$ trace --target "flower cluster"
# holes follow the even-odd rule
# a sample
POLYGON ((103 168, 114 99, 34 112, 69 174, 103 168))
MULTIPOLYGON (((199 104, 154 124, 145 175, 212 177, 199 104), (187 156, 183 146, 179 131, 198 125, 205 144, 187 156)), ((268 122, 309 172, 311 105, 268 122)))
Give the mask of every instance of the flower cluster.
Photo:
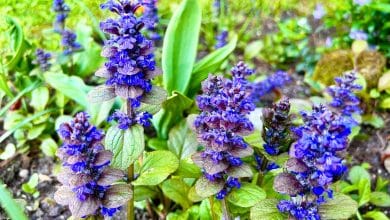
POLYGON ((104 136, 102 132, 89 123, 87 114, 82 112, 77 114, 71 122, 62 124, 59 129, 58 132, 64 143, 60 148, 57 154, 62 161, 64 167, 62 171, 58 176, 58 180, 63 184, 55 194, 55 200, 62 205, 68 205, 72 215, 78 218, 86 217, 90 215, 96 215, 100 214, 108 216, 112 216, 128 199, 118 200, 116 193, 130 190, 122 184, 112 185, 116 181, 121 179, 125 176, 122 171, 108 167, 112 158, 112 152, 103 149, 104 147, 101 142, 104 136))
POLYGON ((264 80, 260 82, 254 84, 253 99, 258 100, 262 97, 276 89, 280 88, 289 83, 293 80, 292 79, 291 77, 287 72, 279 70, 280 71, 277 71, 273 74, 269 76, 264 80))
POLYGON ((152 90, 151 79, 159 73, 156 67, 153 51, 153 44, 151 40, 146 39, 141 30, 145 23, 145 19, 136 17, 135 13, 141 4, 134 4, 129 0, 117 1, 109 0, 100 6, 103 9, 107 9, 119 15, 116 19, 108 19, 100 24, 102 31, 109 34, 110 38, 106 41, 102 52, 102 56, 108 59, 104 66, 97 71, 95 75, 106 78, 106 85, 113 88, 116 95, 122 97, 130 103, 129 108, 132 109, 133 114, 126 116, 124 114, 116 113, 110 119, 119 120, 121 128, 127 128, 136 122, 142 125, 148 124, 147 120, 152 116, 147 113, 135 114, 134 109, 139 107, 141 103, 141 99, 152 90))
POLYGON ((54 0, 53 5, 53 9, 56 14, 56 18, 54 24, 54 30, 60 34, 62 39, 61 40, 61 45, 63 46, 64 50, 64 55, 70 55, 77 51, 81 50, 82 46, 78 43, 76 41, 77 35, 70 30, 65 28, 65 22, 70 10, 69 6, 67 4, 66 5, 64 0, 54 0))
POLYGON ((323 18, 324 15, 325 17, 326 13, 324 6, 321 4, 317 4, 314 11, 313 12, 313 16, 315 20, 319 20, 323 18))
POLYGON ((33 63, 39 65, 40 69, 45 72, 46 71, 50 69, 51 65, 51 63, 49 62, 51 58, 52 57, 50 53, 46 53, 45 51, 41 49, 37 49, 35 53, 36 57, 36 60, 33 61, 33 63))
POLYGON ((216 38, 217 42, 215 46, 215 49, 217 49, 225 46, 227 43, 228 33, 229 35, 228 31, 224 30, 222 31, 218 34, 216 38))
POLYGON ((159 22, 158 12, 157 5, 157 0, 140 0, 140 2, 144 8, 144 13, 142 17, 142 19, 148 32, 148 37, 152 40, 156 41, 161 39, 161 37, 157 32, 157 26, 159 22))
POLYGON ((118 123, 118 127, 121 129, 125 130, 136 124, 139 124, 145 127, 149 127, 151 124, 150 120, 152 117, 152 115, 151 114, 147 112, 143 112, 139 113, 134 117, 131 117, 124 113, 120 111, 115 111, 110 117, 109 115, 108 121, 117 121, 118 123))
POLYGON ((352 29, 350 32, 349 37, 354 40, 367 40, 368 38, 367 32, 366 34, 364 31, 360 30, 352 29))
MULTIPOLYGON (((304 209, 308 205, 313 216, 318 216, 318 214, 312 206, 317 206, 325 201, 326 195, 331 198, 332 196, 332 191, 329 186, 341 176, 346 170, 343 160, 340 156, 340 152, 344 151, 348 144, 348 136, 351 132, 351 126, 347 124, 343 116, 331 111, 324 105, 314 106, 312 112, 305 112, 301 113, 305 124, 294 129, 294 132, 298 139, 292 146, 290 153, 291 157, 287 163, 287 169, 289 173, 275 179, 275 184, 277 181, 284 182, 280 179, 288 178, 284 185, 295 185, 295 190, 289 194, 293 197, 292 201, 285 200, 280 203, 278 207, 280 211, 284 212, 288 210, 291 215, 298 219, 307 219, 301 217, 304 209), (293 209, 289 208, 296 207, 293 209)), ((276 189, 278 191, 283 193, 285 191, 276 189)), ((314 217, 309 219, 319 219, 314 217)))
MULTIPOLYGON (((355 80, 357 79, 356 75, 353 71, 351 72, 347 72, 341 77, 337 77, 335 80, 335 85, 328 87, 327 91, 333 98, 329 105, 333 108, 339 112, 348 119, 348 118, 353 122, 355 120, 352 118, 353 114, 358 114, 362 112, 359 106, 361 102, 354 92, 362 89, 362 86, 355 84, 355 80)), ((354 123, 351 123, 353 125, 354 123)))
POLYGON ((250 134, 254 129, 253 125, 246 116, 254 110, 255 106, 251 98, 252 87, 245 77, 254 73, 243 62, 239 62, 231 71, 233 77, 231 81, 220 76, 211 76, 205 81, 202 84, 203 95, 197 96, 197 104, 202 113, 197 116, 194 122, 195 129, 198 137, 198 141, 206 148, 202 151, 193 155, 194 162, 203 169, 204 175, 207 180, 221 185, 221 191, 216 195, 217 199, 223 199, 232 188, 239 188, 240 184, 239 180, 240 176, 239 172, 234 172, 240 167, 249 165, 244 164, 242 158, 253 154, 253 151, 244 140, 242 136, 250 134))
POLYGON ((291 126, 291 122, 289 114, 290 110, 290 104, 288 98, 284 98, 276 104, 274 104, 272 108, 267 108, 263 110, 263 132, 262 134, 264 142, 264 149, 268 154, 273 156, 280 154, 281 150, 287 150, 290 144, 292 139, 289 134, 290 126, 291 126))

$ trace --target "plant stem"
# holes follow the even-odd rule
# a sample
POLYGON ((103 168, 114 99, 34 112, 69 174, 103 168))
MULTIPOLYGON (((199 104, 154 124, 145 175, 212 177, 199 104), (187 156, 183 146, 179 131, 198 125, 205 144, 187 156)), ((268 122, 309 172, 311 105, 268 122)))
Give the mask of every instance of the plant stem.
POLYGON ((359 220, 363 220, 363 218, 358 210, 356 214, 357 216, 357 217, 359 220))
POLYGON ((232 220, 231 215, 230 217, 226 201, 224 198, 222 201, 221 199, 222 206, 222 210, 223 220, 232 220))
POLYGON ((217 218, 214 211, 214 201, 212 196, 209 197, 210 206, 211 210, 212 220, 217 220, 217 218))
MULTIPOLYGON (((128 168, 128 182, 130 186, 132 193, 133 191, 133 195, 131 198, 128 203, 127 210, 127 220, 133 220, 135 219, 134 204, 134 188, 132 184, 130 183, 133 181, 134 175, 134 164, 131 164, 128 168)), ((127 100, 126 105, 127 115, 131 117, 133 116, 133 111, 132 107, 131 100, 127 100)))
POLYGON ((134 188, 132 184, 131 183, 133 179, 134 173, 134 166, 133 164, 129 166, 128 171, 128 181, 131 188, 132 193, 133 191, 133 196, 131 198, 128 203, 127 210, 127 220, 133 220, 135 219, 134 204, 134 188))

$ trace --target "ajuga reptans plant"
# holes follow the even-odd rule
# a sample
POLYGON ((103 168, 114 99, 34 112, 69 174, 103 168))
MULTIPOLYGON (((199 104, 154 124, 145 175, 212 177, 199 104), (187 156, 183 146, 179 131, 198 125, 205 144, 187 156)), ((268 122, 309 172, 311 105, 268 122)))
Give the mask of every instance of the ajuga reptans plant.
POLYGON ((264 80, 260 82, 255 83, 253 87, 254 87, 253 96, 254 100, 257 102, 264 96, 268 94, 274 90, 280 88, 289 83, 292 81, 291 77, 288 73, 284 71, 279 70, 269 76, 264 80))
POLYGON ((193 155, 193 159, 196 164, 202 168, 205 178, 209 181, 220 185, 220 190, 216 195, 216 199, 223 199, 233 187, 240 188, 241 185, 239 180, 241 173, 235 172, 238 167, 249 167, 243 162, 242 158, 253 154, 253 151, 244 140, 242 136, 250 134, 253 130, 253 125, 246 116, 254 110, 255 106, 251 98, 252 87, 245 78, 253 73, 243 62, 239 62, 231 71, 232 79, 227 79, 220 76, 211 76, 202 83, 202 88, 203 94, 197 97, 197 105, 201 111, 200 115, 195 118, 194 125, 198 138, 199 143, 204 146, 204 150, 193 155))
POLYGON ((321 219, 318 210, 320 205, 333 197, 333 192, 330 187, 332 183, 338 180, 347 170, 342 157, 342 152, 345 151, 349 143, 349 137, 352 127, 358 123, 353 119, 352 114, 360 112, 359 104, 359 100, 353 92, 361 87, 354 84, 356 78, 353 73, 347 73, 342 77, 336 79, 336 85, 329 88, 328 92, 333 96, 333 100, 329 104, 329 106, 314 106, 312 112, 301 112, 304 124, 294 129, 294 133, 298 139, 293 144, 290 150, 290 158, 286 164, 287 172, 281 174, 275 178, 274 187, 276 191, 290 195, 291 200, 282 200, 278 205, 279 211, 288 213, 297 219, 321 219))
POLYGON ((57 179, 63 184, 55 194, 55 199, 59 204, 68 205, 73 216, 77 218, 100 215, 107 216, 112 216, 127 202, 128 198, 119 196, 124 193, 130 194, 128 185, 120 184, 113 185, 116 181, 120 180, 125 176, 122 171, 108 167, 113 156, 110 151, 105 150, 101 142, 104 136, 102 132, 89 123, 87 114, 83 112, 77 114, 71 122, 61 124, 58 133, 63 141, 63 145, 59 149, 57 154, 63 163, 63 168, 57 179))
POLYGON ((37 49, 35 53, 36 57, 36 58, 33 62, 33 64, 37 64, 42 71, 44 72, 49 70, 51 66, 50 60, 52 57, 50 53, 48 53, 41 49, 37 49))

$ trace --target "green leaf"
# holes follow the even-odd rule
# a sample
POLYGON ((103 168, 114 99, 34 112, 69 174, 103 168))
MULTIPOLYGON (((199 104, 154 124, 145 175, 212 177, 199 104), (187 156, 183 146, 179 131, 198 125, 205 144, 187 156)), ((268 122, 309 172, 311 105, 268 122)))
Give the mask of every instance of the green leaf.
POLYGON ((261 50, 264 46, 264 45, 263 41, 259 40, 252 42, 247 45, 245 49, 244 56, 247 60, 251 59, 259 55, 261 50))
POLYGON ((348 178, 353 184, 357 184, 359 183, 361 179, 371 180, 371 177, 367 170, 360 166, 355 166, 349 171, 348 178))
POLYGON ((379 11, 385 12, 386 13, 390 13, 390 4, 386 3, 383 3, 377 2, 375 3, 370 5, 370 7, 379 11))
POLYGON ((16 148, 14 144, 10 143, 8 143, 5 147, 4 151, 0 154, 0 160, 6 160, 10 158, 15 155, 16 151, 16 148))
POLYGON ((353 199, 346 195, 340 194, 336 194, 334 198, 328 201, 324 204, 320 206, 319 211, 321 218, 321 219, 326 220, 343 219, 347 219, 349 218, 357 212, 358 208, 358 204, 353 199))
POLYGON ((210 204, 209 200, 203 200, 200 205, 199 208, 199 214, 200 220, 208 220, 212 219, 212 213, 210 204))
POLYGON ((13 17, 6 16, 6 20, 9 25, 11 26, 10 31, 10 36, 12 40, 12 48, 15 53, 11 59, 7 64, 6 62, 6 67, 11 70, 15 68, 19 62, 22 57, 28 46, 27 42, 25 40, 23 31, 19 23, 16 19, 12 18, 13 17))
POLYGON ((219 191, 223 189, 224 183, 222 182, 212 182, 208 181, 205 177, 200 177, 202 178, 198 179, 195 186, 196 194, 202 197, 206 198, 213 195, 217 194, 219 191))
POLYGON ((98 126, 102 123, 107 120, 107 118, 109 115, 111 110, 115 103, 115 100, 109 100, 111 101, 107 101, 97 104, 98 103, 90 104, 90 106, 88 108, 88 112, 91 117, 90 119, 93 124, 97 126, 98 126))
POLYGON ((88 108, 87 93, 90 89, 89 87, 85 85, 84 81, 79 77, 75 76, 68 76, 64 74, 60 73, 56 73, 48 72, 44 74, 45 81, 46 81, 50 86, 64 94, 67 97, 75 101, 86 109, 88 108))
POLYGON ((4 92, 8 97, 13 98, 14 96, 12 92, 11 91, 10 87, 8 85, 7 80, 3 73, 0 73, 0 90, 4 92))
POLYGON ((187 92, 189 83, 191 78, 191 74, 196 57, 201 21, 202 12, 198 0, 184 0, 172 17, 167 28, 165 35, 162 54, 162 62, 164 86, 170 95, 175 90, 185 94, 187 92))
POLYGON ((133 183, 133 185, 156 185, 160 183, 165 180, 168 176, 176 171, 179 165, 179 161, 177 157, 172 153, 168 151, 152 151, 154 152, 147 153, 141 168, 139 176, 133 183))
POLYGON ((16 202, 12 197, 11 193, 7 190, 1 181, 0 182, 0 204, 4 209, 8 215, 12 220, 26 220, 28 219, 24 213, 21 207, 16 202))
POLYGON ((378 89, 379 91, 383 91, 389 89, 390 89, 390 71, 387 72, 380 77, 378 84, 378 89))
POLYGON ((101 85, 96 87, 95 87, 89 91, 88 96, 88 101, 92 103, 100 103, 114 99, 116 96, 115 92, 113 87, 110 87, 105 85, 101 85))
POLYGON ((183 120, 170 130, 169 134, 168 145, 168 149, 181 159, 190 157, 193 153, 195 153, 199 145, 197 141, 196 135, 189 128, 187 124, 187 120, 183 119, 183 120))
POLYGON ((27 139, 29 140, 33 140, 40 136, 46 127, 46 124, 44 123, 45 124, 35 125, 31 128, 28 130, 27 135, 27 139))
POLYGON ((358 184, 359 199, 358 204, 359 202, 359 207, 369 202, 371 194, 371 185, 370 180, 365 179, 361 179, 358 184))
POLYGON ((164 194, 165 195, 169 198, 183 207, 183 209, 188 209, 191 205, 192 204, 189 200, 187 196, 190 188, 182 179, 168 179, 162 183, 162 190, 164 194))
POLYGON ((39 178, 37 173, 34 173, 30 178, 28 182, 23 184, 22 185, 22 190, 25 192, 30 194, 34 194, 37 190, 36 188, 39 182, 39 178))
POLYGON ((151 138, 149 139, 148 140, 147 144, 151 149, 156 150, 168 150, 167 143, 167 142, 168 141, 157 138, 151 138))
POLYGON ((259 202, 252 207, 250 211, 250 219, 255 220, 255 219, 268 220, 284 220, 288 218, 280 212, 277 208, 278 200, 274 199, 264 199, 259 202))
POLYGON ((380 129, 378 128, 383 128, 385 124, 384 120, 378 115, 374 114, 366 114, 368 115, 364 115, 362 119, 363 124, 367 124, 373 126, 375 128, 380 129))
POLYGON ((238 37, 235 34, 232 39, 228 44, 223 47, 216 50, 206 56, 196 63, 192 72, 190 84, 188 94, 189 97, 193 97, 200 88, 201 82, 207 78, 208 74, 218 70, 221 65, 234 50, 236 47, 238 37))
POLYGON ((56 142, 50 137, 43 139, 41 143, 40 148, 45 155, 50 157, 54 157, 56 153, 58 146, 56 142))
POLYGON ((158 193, 158 189, 155 188, 157 187, 151 186, 135 186, 134 189, 134 195, 135 201, 142 201, 150 198, 154 198, 158 193))
POLYGON ((380 101, 379 106, 381 108, 386 109, 390 109, 390 97, 388 97, 380 101))
POLYGON ((35 81, 37 82, 34 82, 27 87, 25 88, 16 95, 18 96, 15 97, 10 101, 1 109, 0 110, 0 116, 1 116, 8 111, 9 108, 15 103, 23 96, 27 93, 28 93, 36 88, 40 86, 41 82, 35 81))
POLYGON ((383 212, 379 211, 371 211, 367 212, 367 213, 363 215, 363 217, 368 218, 374 220, 389 220, 389 219, 383 212))
POLYGON ((382 207, 390 207, 390 195, 384 192, 372 192, 370 196, 370 203, 371 203, 377 206, 382 207))
POLYGON ((242 185, 239 189, 235 189, 229 194, 227 198, 229 202, 235 205, 242 207, 250 207, 254 206, 257 202, 266 198, 266 194, 265 191, 256 185, 248 183, 242 183, 242 185))
POLYGON ((47 110, 40 112, 36 113, 33 115, 26 118, 17 124, 6 132, 1 135, 0 138, 0 143, 4 141, 7 138, 15 131, 20 128, 26 125, 32 121, 42 116, 54 111, 54 109, 47 109, 47 110))
POLYGON ((49 100, 49 91, 47 87, 43 87, 43 86, 32 91, 30 104, 35 110, 40 111, 44 110, 49 100))
POLYGON ((372 98, 376 99, 380 97, 380 92, 376 89, 371 89, 369 94, 371 98, 372 98))
POLYGON ((191 158, 187 158, 185 159, 181 159, 180 162, 179 167, 175 174, 183 178, 199 178, 202 174, 201 170, 198 166, 193 163, 191 158))
POLYGON ((141 100, 142 103, 144 103, 152 105, 159 105, 163 103, 167 98, 167 93, 164 89, 157 86, 153 86, 151 91, 143 96, 141 100))
POLYGON ((129 129, 123 130, 115 126, 110 127, 107 132, 105 139, 105 147, 113 153, 113 159, 111 162, 111 166, 118 169, 125 170, 132 164, 137 160, 144 150, 144 143, 145 145, 143 127, 139 125, 134 125, 129 129))
POLYGON ((168 133, 172 126, 174 125, 182 119, 183 119, 183 112, 192 106, 193 100, 182 94, 180 92, 174 91, 172 96, 168 97, 168 99, 164 102, 162 104, 163 109, 158 113, 154 116, 152 121, 158 133, 158 136, 163 139, 168 139, 168 133))

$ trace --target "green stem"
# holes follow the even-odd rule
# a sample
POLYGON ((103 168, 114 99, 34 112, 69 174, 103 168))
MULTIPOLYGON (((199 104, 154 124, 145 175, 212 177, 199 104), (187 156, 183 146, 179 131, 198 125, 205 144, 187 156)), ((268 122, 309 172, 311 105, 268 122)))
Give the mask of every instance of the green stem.
POLYGON ((364 220, 364 219, 361 215, 359 211, 358 210, 356 214, 358 219, 359 220, 364 220))
POLYGON ((224 198, 222 201, 221 199, 222 206, 222 210, 223 220, 232 220, 231 216, 230 216, 226 201, 224 198))
POLYGON ((217 220, 216 213, 215 215, 214 208, 214 201, 212 196, 209 197, 210 207, 211 209, 210 212, 211 210, 212 220, 217 220))
MULTIPOLYGON (((135 219, 134 204, 134 196, 133 196, 132 196, 128 203, 127 210, 127 220, 133 220, 135 219)), ((128 169, 128 182, 134 195, 134 188, 132 184, 131 184, 133 180, 134 176, 134 164, 131 164, 128 169)), ((127 100, 126 105, 127 115, 131 117, 133 116, 133 111, 130 100, 127 100)))

